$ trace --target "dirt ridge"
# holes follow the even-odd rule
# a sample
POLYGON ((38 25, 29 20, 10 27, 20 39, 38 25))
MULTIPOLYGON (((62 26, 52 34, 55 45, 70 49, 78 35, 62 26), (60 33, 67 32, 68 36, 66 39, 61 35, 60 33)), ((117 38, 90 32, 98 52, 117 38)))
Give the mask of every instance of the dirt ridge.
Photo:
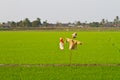
POLYGON ((52 67, 57 66, 55 67, 59 66, 57 67, 61 66, 59 67, 70 66, 74 66, 72 67, 77 66, 75 67, 80 66, 87 66, 85 67, 90 66, 120 66, 120 64, 0 64, 0 67, 17 67, 21 66, 26 67, 52 67))

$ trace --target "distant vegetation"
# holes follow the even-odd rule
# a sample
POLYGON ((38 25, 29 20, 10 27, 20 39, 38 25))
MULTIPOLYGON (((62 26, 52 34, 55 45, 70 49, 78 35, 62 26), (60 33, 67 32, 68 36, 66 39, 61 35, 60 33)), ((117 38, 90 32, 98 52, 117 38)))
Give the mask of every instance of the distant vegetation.
POLYGON ((42 22, 41 23, 41 19, 39 18, 35 19, 37 20, 31 21, 30 22, 29 18, 24 18, 26 19, 17 22, 13 21, 3 22, 0 23, 0 28, 21 28, 36 27, 120 27, 120 21, 119 16, 116 16, 114 20, 112 21, 106 20, 108 19, 103 19, 99 22, 93 22, 87 23, 87 21, 83 22, 83 23, 79 21, 73 22, 64 23, 58 22, 54 23, 50 23, 46 20, 42 22))

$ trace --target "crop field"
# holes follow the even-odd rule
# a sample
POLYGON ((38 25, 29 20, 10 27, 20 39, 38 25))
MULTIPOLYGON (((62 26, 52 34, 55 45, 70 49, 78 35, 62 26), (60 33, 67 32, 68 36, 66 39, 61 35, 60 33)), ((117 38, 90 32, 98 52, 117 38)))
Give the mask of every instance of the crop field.
POLYGON ((62 37, 64 38, 69 37, 70 39, 72 32, 36 32, 32 31, 34 32, 0 32, 0 64, 69 64, 70 60, 70 54, 72 54, 72 64, 95 64, 93 63, 101 64, 99 63, 111 64, 120 63, 120 32, 78 32, 78 37, 75 39, 82 41, 83 43, 83 45, 78 45, 77 49, 72 51, 68 50, 68 43, 65 43, 65 48, 62 52, 59 48, 59 38, 62 37))
POLYGON ((67 80, 65 79, 72 80, 119 80, 120 78, 118 75, 120 75, 120 67, 118 66, 41 66, 29 66, 30 65, 36 64, 120 64, 120 32, 113 32, 109 31, 105 32, 77 32, 78 34, 76 40, 79 40, 83 42, 83 45, 78 45, 76 50, 69 50, 68 48, 69 44, 65 42, 65 49, 60 51, 59 46, 59 39, 60 37, 67 38, 71 38, 72 30, 71 32, 63 31, 47 31, 42 31, 44 32, 36 31, 1 31, 0 34, 0 66, 1 64, 0 68, 0 80, 67 80), (19 65, 28 64, 27 66, 3 66, 3 64, 15 64, 19 65))
POLYGON ((120 66, 106 66, 102 67, 100 66, 94 67, 96 66, 90 67, 86 66, 82 67, 69 67, 71 66, 67 67, 66 66, 64 67, 0 67, 0 80, 120 80, 120 66))

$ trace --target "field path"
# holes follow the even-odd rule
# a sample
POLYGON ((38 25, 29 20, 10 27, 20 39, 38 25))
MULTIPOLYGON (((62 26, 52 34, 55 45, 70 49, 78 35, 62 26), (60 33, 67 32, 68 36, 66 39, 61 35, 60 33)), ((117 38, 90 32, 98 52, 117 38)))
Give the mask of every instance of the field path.
POLYGON ((76 67, 79 66, 87 66, 85 67, 90 66, 120 66, 120 64, 0 64, 0 67, 17 67, 21 66, 28 67, 52 67, 57 66, 55 67, 59 66, 58 67, 71 66, 75 67, 76 65, 76 67))

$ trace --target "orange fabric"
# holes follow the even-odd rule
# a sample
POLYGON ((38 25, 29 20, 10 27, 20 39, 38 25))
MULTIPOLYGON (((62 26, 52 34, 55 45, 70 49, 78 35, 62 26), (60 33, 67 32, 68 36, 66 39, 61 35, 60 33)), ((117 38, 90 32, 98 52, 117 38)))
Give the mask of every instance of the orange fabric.
POLYGON ((61 39, 60 42, 64 43, 63 39, 61 39))
POLYGON ((63 38, 60 38, 60 42, 64 43, 64 42, 63 38))

